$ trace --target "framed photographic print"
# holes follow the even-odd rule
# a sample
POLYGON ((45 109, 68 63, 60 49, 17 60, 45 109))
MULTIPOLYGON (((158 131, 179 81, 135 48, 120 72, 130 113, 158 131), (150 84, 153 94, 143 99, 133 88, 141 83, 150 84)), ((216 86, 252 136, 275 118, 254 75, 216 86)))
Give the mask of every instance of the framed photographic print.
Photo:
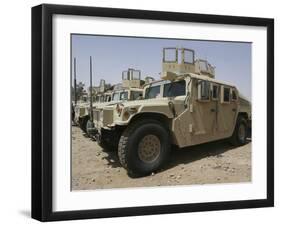
POLYGON ((274 19, 208 15, 183 13, 43 4, 32 8, 32 217, 41 221, 46 221, 158 214, 264 207, 269 207, 274 205, 274 58, 274 19))

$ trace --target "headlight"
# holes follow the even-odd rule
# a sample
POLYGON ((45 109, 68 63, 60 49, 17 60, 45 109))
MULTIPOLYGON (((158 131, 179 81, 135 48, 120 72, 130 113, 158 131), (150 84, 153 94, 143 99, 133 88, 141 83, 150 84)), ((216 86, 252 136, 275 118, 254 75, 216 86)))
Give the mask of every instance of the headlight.
POLYGON ((131 114, 127 111, 124 111, 123 116, 123 120, 125 120, 125 121, 129 119, 130 115, 131 114))
POLYGON ((138 108, 136 107, 129 107, 128 110, 129 113, 132 114, 136 113, 138 110, 138 108))
POLYGON ((117 104, 116 106, 116 110, 118 114, 118 116, 120 116, 124 107, 124 105, 122 104, 117 104))
POLYGON ((129 119, 131 115, 133 115, 138 112, 138 107, 134 106, 131 106, 123 109, 122 119, 126 121, 127 120, 129 119))

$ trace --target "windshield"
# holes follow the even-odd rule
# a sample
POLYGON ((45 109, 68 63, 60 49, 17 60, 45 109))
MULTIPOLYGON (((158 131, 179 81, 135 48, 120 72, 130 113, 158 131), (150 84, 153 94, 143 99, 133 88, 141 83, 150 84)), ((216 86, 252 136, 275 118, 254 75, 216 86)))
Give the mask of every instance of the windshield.
POLYGON ((150 99, 154 98, 159 97, 160 93, 160 85, 156 86, 155 86, 147 88, 145 92, 145 99, 150 99))
POLYGON ((131 94, 130 99, 133 100, 137 100, 141 98, 143 94, 142 91, 131 91, 131 94))
POLYGON ((128 100, 128 92, 127 91, 125 92, 121 92, 120 96, 120 100, 128 100))
POLYGON ((118 101, 119 99, 119 93, 114 93, 112 97, 113 102, 114 101, 118 101))
POLYGON ((185 80, 181 80, 181 81, 170 83, 164 85, 164 90, 163 97, 169 97, 182 96, 186 94, 186 84, 185 80))
POLYGON ((104 98, 106 98, 104 96, 100 96, 100 102, 104 102, 104 98))
POLYGON ((106 102, 110 102, 111 100, 111 95, 110 94, 106 95, 105 103, 106 102))

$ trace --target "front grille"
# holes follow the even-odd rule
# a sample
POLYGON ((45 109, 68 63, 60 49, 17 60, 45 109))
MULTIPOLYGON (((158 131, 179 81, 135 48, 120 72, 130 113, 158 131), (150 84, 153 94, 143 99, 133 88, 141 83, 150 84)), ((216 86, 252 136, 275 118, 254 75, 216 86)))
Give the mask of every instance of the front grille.
POLYGON ((113 123, 113 110, 111 109, 104 109, 103 112, 103 124, 106 126, 113 123))
POLYGON ((83 116, 85 113, 85 108, 80 108, 80 116, 83 116))

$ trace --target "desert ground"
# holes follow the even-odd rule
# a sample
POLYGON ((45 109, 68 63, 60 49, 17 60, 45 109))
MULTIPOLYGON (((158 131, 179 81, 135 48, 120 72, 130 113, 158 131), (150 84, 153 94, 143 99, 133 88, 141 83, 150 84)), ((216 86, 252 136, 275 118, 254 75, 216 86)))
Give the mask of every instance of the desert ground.
POLYGON ((116 152, 106 152, 99 147, 96 142, 85 136, 79 127, 72 126, 72 190, 81 190, 104 189, 117 188, 138 187, 180 185, 203 184, 226 183, 251 182, 251 144, 250 139, 246 145, 239 147, 233 147, 226 141, 219 141, 177 150, 171 152, 169 163, 164 166, 159 172, 153 173, 149 176, 138 178, 132 178, 127 175, 127 171, 120 165, 116 152))

